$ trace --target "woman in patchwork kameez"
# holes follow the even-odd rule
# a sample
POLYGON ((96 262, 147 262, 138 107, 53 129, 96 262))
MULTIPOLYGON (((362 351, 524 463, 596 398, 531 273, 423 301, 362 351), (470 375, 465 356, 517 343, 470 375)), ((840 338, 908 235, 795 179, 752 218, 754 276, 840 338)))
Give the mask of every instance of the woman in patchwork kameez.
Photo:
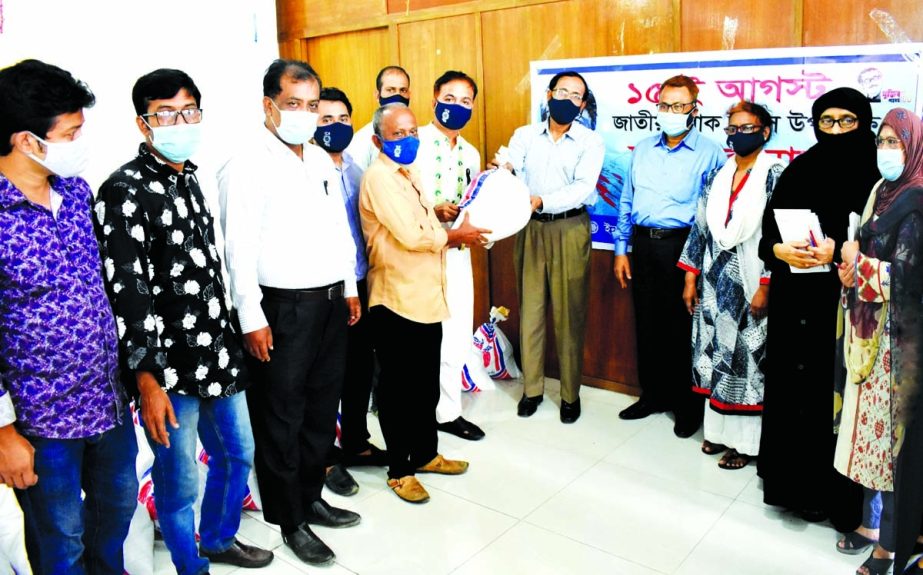
POLYGON ((769 277, 758 254, 763 212, 783 167, 777 159, 765 153, 763 147, 771 135, 772 117, 762 106, 749 102, 741 102, 729 109, 728 142, 735 154, 731 161, 709 174, 698 205, 695 221, 678 264, 686 273, 686 285, 683 295, 687 308, 694 317, 692 340, 694 391, 710 397, 705 409, 703 452, 707 454, 726 452, 717 465, 725 469, 743 469, 759 452, 763 390, 762 366, 765 350, 769 277))
MULTIPOLYGON (((916 515, 905 522, 919 527, 919 498, 912 495, 923 487, 916 481, 905 485, 897 496, 895 479, 905 461, 909 470, 919 467, 919 453, 910 454, 912 442, 907 441, 912 422, 913 400, 918 387, 923 300, 923 125, 911 111, 897 107, 885 116, 878 136, 878 165, 883 179, 875 186, 862 215, 858 241, 844 242, 839 275, 845 289, 843 299, 846 310, 843 353, 846 367, 841 418, 834 464, 838 471, 864 488, 866 513, 861 527, 840 540, 837 547, 840 552, 856 554, 873 545, 875 549, 856 574, 871 575, 887 573, 891 567, 899 531, 896 521, 899 512, 916 515)), ((916 538, 917 529, 904 537, 908 548, 916 538)))

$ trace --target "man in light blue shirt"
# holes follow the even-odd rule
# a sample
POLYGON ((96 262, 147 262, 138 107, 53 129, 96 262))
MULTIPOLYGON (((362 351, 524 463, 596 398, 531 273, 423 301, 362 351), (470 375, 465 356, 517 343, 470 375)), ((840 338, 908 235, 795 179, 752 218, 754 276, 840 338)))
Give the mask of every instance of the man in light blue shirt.
MULTIPOLYGON (((373 465, 382 466, 387 463, 385 452, 369 442, 367 416, 374 370, 374 354, 367 320, 361 320, 348 327, 348 339, 345 374, 340 409, 340 448, 331 450, 328 463, 325 485, 332 491, 342 496, 354 495, 359 489, 359 485, 346 469, 350 465, 373 465)), ((357 288, 363 316, 368 313, 367 275, 368 259, 359 213, 359 188, 364 169, 344 151, 353 139, 353 128, 351 122, 352 106, 346 94, 334 87, 325 87, 320 92, 318 106, 318 122, 313 141, 326 151, 334 163, 340 181, 330 183, 332 193, 342 193, 350 230, 355 246, 357 288)))
POLYGON ((675 419, 674 433, 679 437, 689 437, 699 428, 704 414, 702 402, 692 391, 691 368, 691 318, 683 303, 684 271, 676 266, 692 223, 705 176, 726 161, 727 156, 720 146, 700 134, 693 125, 698 112, 697 105, 698 88, 691 78, 681 75, 670 78, 661 86, 658 107, 658 119, 662 132, 639 142, 633 151, 632 160, 620 201, 618 226, 615 235, 615 274, 623 289, 631 282, 635 309, 639 376, 642 393, 640 400, 620 413, 622 419, 641 419, 655 412, 673 411, 675 419), (626 251, 630 242, 633 248, 630 261, 626 251))
POLYGON ((516 130, 509 144, 507 166, 525 181, 531 193, 533 210, 532 219, 516 238, 515 260, 521 308, 521 353, 524 377, 524 394, 518 406, 518 414, 523 417, 531 416, 543 399, 544 383, 545 321, 547 303, 551 300, 558 355, 561 369, 561 398, 560 418, 563 423, 573 423, 580 415, 579 390, 582 376, 584 331, 588 290, 590 249, 589 216, 585 207, 593 204, 597 198, 596 186, 604 159, 605 147, 601 137, 575 120, 584 109, 592 96, 584 79, 577 72, 567 71, 555 75, 550 82, 547 95, 550 116, 548 121, 521 127, 516 130))

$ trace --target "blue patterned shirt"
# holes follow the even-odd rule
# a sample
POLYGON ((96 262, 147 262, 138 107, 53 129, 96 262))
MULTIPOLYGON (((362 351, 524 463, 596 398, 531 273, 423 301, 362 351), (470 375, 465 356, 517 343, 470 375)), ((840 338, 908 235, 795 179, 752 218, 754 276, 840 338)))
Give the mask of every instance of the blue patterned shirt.
POLYGON ((32 202, 6 178, 0 174, 0 405, 0 426, 10 424, 15 417, 17 430, 24 435, 62 439, 83 438, 107 431, 119 423, 126 395, 118 380, 118 349, 116 326, 103 283, 101 261, 92 220, 92 193, 86 182, 79 178, 52 178, 51 186, 61 204, 56 213, 32 202))

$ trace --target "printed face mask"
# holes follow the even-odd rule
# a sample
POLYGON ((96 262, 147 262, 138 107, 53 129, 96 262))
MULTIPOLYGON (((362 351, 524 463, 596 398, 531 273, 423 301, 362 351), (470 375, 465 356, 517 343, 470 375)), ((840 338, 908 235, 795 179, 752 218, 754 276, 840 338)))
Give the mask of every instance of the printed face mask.
POLYGON ((352 126, 339 122, 335 122, 324 126, 317 127, 314 136, 315 143, 326 151, 336 153, 343 151, 348 146, 352 139, 354 134, 352 126))
POLYGON ((393 103, 401 103, 405 105, 405 106, 409 106, 410 100, 407 98, 399 94, 395 94, 387 97, 379 97, 379 105, 382 106, 393 103))
POLYGON ((472 109, 458 104, 451 103, 437 102, 435 109, 435 116, 439 123, 450 130, 460 130, 467 124, 471 117, 472 113, 472 109))
POLYGON ((382 151, 388 157, 399 164, 406 165, 412 164, 416 158, 419 146, 419 139, 414 136, 408 136, 397 140, 381 140, 382 151))
POLYGON ((734 151, 736 155, 744 157, 748 156, 762 146, 765 142, 763 135, 762 130, 753 133, 745 134, 739 131, 732 135, 728 136, 727 143, 734 151))

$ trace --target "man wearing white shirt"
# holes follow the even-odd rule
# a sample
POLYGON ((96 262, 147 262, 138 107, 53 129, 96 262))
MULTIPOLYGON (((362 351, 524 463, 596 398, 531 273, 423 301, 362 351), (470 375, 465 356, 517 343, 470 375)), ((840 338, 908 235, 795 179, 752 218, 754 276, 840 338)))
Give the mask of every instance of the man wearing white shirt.
POLYGON ((263 81, 265 125, 243 153, 223 167, 218 178, 232 297, 239 316, 245 349, 258 361, 252 362, 254 386, 247 392, 256 447, 256 468, 266 521, 280 525, 284 541, 302 561, 320 566, 332 562, 336 555, 311 531, 309 524, 343 528, 360 523, 358 514, 332 507, 321 499, 327 454, 333 442, 345 366, 347 327, 359 320, 360 306, 356 291, 355 248, 348 225, 337 173, 327 153, 307 143, 315 133, 320 81, 313 69, 302 61, 276 60, 268 69, 263 81))
MULTIPOLYGON (((447 229, 453 224, 459 212, 457 206, 471 181, 480 170, 480 153, 459 134, 470 119, 478 87, 472 78, 460 71, 447 71, 434 83, 434 121, 418 129, 420 146, 415 165, 419 171, 425 192, 435 207, 437 217, 447 229)), ((450 317, 442 322, 443 334, 441 349, 440 382, 440 397, 437 409, 438 429, 468 440, 480 440, 486 435, 479 427, 462 417, 462 370, 472 342, 474 294, 470 250, 463 247, 447 249, 446 256, 446 296, 450 317)))
POLYGON ((515 258, 521 308, 521 351, 524 380, 524 393, 517 410, 520 417, 531 417, 542 400, 544 391, 545 323, 547 303, 550 298, 561 374, 561 395, 560 418, 563 423, 574 423, 580 416, 579 389, 581 384, 590 256, 590 224, 586 206, 594 204, 597 196, 596 185, 603 164, 605 149, 602 137, 575 120, 585 108, 590 94, 587 84, 581 75, 571 70, 554 75, 546 93, 550 116, 547 121, 518 128, 510 140, 507 166, 523 179, 529 188, 534 212, 531 220, 517 236, 515 258))
MULTIPOLYGON (((409 75, 401 66, 390 65, 381 69, 376 77, 376 87, 374 95, 380 107, 392 103, 399 103, 409 106, 411 96, 409 75)), ((380 152, 371 139, 375 132, 371 121, 355 133, 354 137, 344 153, 361 172, 365 171, 378 156, 380 152)))

